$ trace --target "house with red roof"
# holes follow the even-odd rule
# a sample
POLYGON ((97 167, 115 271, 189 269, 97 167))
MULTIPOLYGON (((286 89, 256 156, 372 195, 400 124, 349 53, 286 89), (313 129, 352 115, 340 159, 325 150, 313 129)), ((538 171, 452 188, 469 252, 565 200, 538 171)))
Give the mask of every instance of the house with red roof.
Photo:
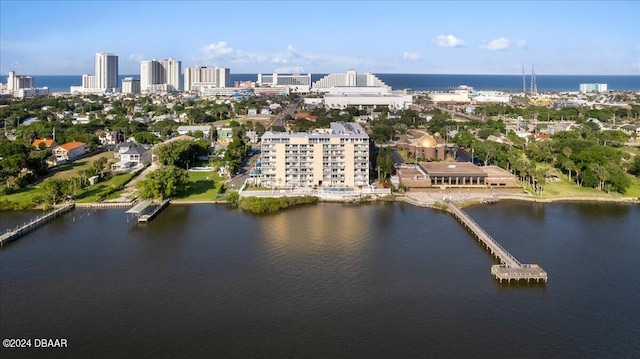
POLYGON ((55 155, 58 162, 65 161, 69 161, 74 159, 84 154, 86 151, 85 143, 81 142, 73 141, 75 142, 69 142, 58 146, 54 148, 53 153, 55 155))
POLYGON ((40 148, 40 143, 44 144, 45 148, 50 149, 57 147, 57 144, 55 140, 53 139, 48 139, 44 138, 46 139, 35 139, 32 144, 32 146, 36 148, 40 148))
POLYGON ((317 118, 318 117, 314 115, 310 115, 309 113, 298 113, 294 116, 296 120, 300 119, 304 119, 309 121, 316 122, 317 118))

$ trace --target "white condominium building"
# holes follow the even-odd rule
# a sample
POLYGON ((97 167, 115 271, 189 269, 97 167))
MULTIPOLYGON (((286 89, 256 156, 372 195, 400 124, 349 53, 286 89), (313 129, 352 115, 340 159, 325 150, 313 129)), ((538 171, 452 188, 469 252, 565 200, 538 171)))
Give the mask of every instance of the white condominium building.
POLYGON ((258 74, 258 79, 257 83, 259 86, 278 87, 288 87, 291 93, 306 93, 310 92, 311 86, 311 74, 280 74, 274 73, 272 74, 258 74))
POLYGON ((306 133, 266 132, 261 138, 261 173, 259 179, 261 185, 268 187, 311 187, 315 186, 332 187, 346 187, 365 186, 369 185, 369 137, 361 126, 356 123, 332 122, 331 129, 324 132, 306 133))
POLYGON ((7 79, 7 90, 10 92, 15 91, 26 88, 33 88, 34 84, 33 77, 24 75, 16 75, 14 71, 9 71, 9 75, 7 79))
POLYGON ((96 87, 101 88, 112 89, 118 87, 118 56, 108 53, 97 53, 95 56, 95 67, 96 87))
POLYGON ((579 85, 579 89, 580 93, 597 92, 607 92, 607 84, 591 83, 587 84, 586 82, 585 84, 581 84, 579 85))
POLYGON ((212 67, 214 68, 200 67, 191 68, 186 68, 184 72, 184 87, 185 91, 199 90, 201 88, 209 88, 213 87, 215 88, 230 87, 230 69, 226 68, 212 67))
POLYGON ((330 74, 313 83, 312 90, 318 92, 327 92, 336 87, 375 87, 380 88, 387 92, 391 92, 391 87, 387 85, 377 77, 370 73, 358 74, 355 70, 351 69, 345 74, 330 74))
POLYGON ((122 84, 122 93, 127 94, 140 94, 141 92, 141 88, 140 81, 139 79, 135 79, 131 77, 127 77, 123 79, 122 84))
POLYGON ((93 93, 118 92, 118 56, 110 53, 96 53, 94 61, 94 75, 88 75, 86 74, 82 76, 82 86, 71 86, 70 92, 93 93))
POLYGON ((145 93, 172 92, 179 91, 180 87, 181 62, 171 58, 160 61, 152 60, 141 61, 141 76, 140 81, 141 91, 145 93))

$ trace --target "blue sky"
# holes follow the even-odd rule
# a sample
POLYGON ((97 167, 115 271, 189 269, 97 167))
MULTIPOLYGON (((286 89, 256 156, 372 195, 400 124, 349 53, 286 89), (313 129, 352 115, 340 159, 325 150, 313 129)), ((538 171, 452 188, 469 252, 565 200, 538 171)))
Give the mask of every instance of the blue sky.
POLYGON ((521 74, 523 64, 528 74, 533 63, 537 74, 596 75, 640 75, 640 1, 352 1, 196 1, 192 2, 162 1, 28 1, 0 0, 0 74, 13 70, 22 75, 66 75, 93 74, 93 57, 96 52, 112 52, 119 56, 120 74, 139 74, 140 60, 172 58, 182 61, 182 69, 196 65, 229 67, 232 73, 281 72, 330 73, 355 68, 358 72, 448 74, 521 74))

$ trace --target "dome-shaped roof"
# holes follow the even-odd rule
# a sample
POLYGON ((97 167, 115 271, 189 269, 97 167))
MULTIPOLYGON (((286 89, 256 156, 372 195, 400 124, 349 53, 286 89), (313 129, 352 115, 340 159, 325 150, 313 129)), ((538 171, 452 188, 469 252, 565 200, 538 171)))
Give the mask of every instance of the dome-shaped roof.
POLYGON ((423 147, 432 148, 437 146, 437 143, 433 137, 427 134, 419 138, 416 144, 417 147, 423 147))

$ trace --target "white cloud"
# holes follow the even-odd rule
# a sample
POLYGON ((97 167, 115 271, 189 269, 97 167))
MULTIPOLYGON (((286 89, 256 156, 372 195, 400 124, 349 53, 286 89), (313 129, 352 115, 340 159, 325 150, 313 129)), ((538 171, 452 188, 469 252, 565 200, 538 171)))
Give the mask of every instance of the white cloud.
POLYGON ((453 35, 438 35, 433 41, 434 44, 438 46, 447 48, 452 47, 462 47, 466 45, 466 42, 459 38, 458 38, 453 35))
POLYGON ((223 41, 218 41, 220 42, 210 44, 203 47, 203 50, 206 56, 211 59, 225 57, 229 56, 233 54, 233 48, 227 46, 227 42, 223 41))
POLYGON ((527 44, 525 40, 518 40, 516 44, 517 47, 520 48, 526 48, 524 49, 528 48, 527 44))
POLYGON ((303 67, 299 66, 291 66, 287 67, 283 67, 277 68, 273 71, 276 73, 303 73, 303 67))
POLYGON ((285 58, 275 58, 270 61, 273 63, 280 64, 284 64, 288 63, 288 60, 285 58))
POLYGON ((405 60, 412 61, 416 62, 421 60, 422 58, 422 56, 418 53, 412 52, 414 53, 409 52, 405 52, 403 55, 403 59, 405 60))
POLYGON ((293 45, 288 45, 286 49, 287 52, 291 53, 295 53, 296 51, 295 47, 291 46, 293 45))
POLYGON ((139 62, 144 60, 145 58, 145 56, 141 54, 130 54, 128 58, 129 61, 134 62, 139 62))
POLYGON ((482 49, 484 49, 490 51, 498 51, 508 49, 510 45, 510 41, 507 39, 503 37, 502 37, 490 41, 488 42, 484 41, 478 46, 482 49))

